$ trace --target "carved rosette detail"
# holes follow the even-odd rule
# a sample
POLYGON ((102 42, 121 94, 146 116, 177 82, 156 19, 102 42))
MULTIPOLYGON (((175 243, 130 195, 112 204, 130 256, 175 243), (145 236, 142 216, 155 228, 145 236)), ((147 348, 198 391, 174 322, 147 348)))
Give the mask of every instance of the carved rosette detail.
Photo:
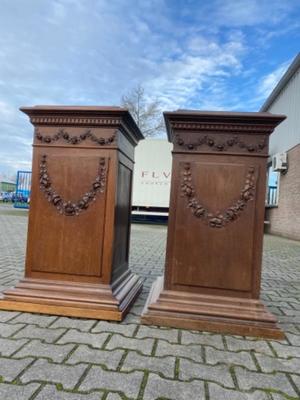
POLYGON ((106 139, 101 137, 102 138, 98 138, 89 128, 83 133, 78 136, 73 135, 73 136, 69 134, 64 128, 58 130, 58 132, 52 136, 48 135, 42 135, 38 129, 36 129, 36 133, 35 135, 36 139, 43 143, 50 144, 59 140, 59 139, 63 139, 65 141, 70 144, 75 145, 79 144, 87 139, 89 139, 94 142, 101 146, 110 144, 114 142, 115 138, 115 134, 106 139))
POLYGON ((195 188, 192 182, 192 175, 190 163, 185 163, 184 168, 181 174, 182 175, 181 184, 181 194, 188 199, 188 206, 194 216, 200 219, 210 227, 213 228, 223 228, 229 223, 237 220, 249 201, 253 200, 255 193, 255 168, 251 166, 248 168, 244 185, 240 193, 239 199, 222 212, 217 211, 216 213, 211 212, 203 206, 197 198, 196 199, 195 188))
POLYGON ((176 143, 180 146, 182 146, 188 150, 196 150, 200 147, 204 145, 208 146, 211 150, 216 151, 226 151, 234 147, 238 147, 243 150, 250 152, 261 152, 267 145, 267 138, 265 137, 256 144, 249 144, 244 142, 241 138, 237 136, 233 136, 233 137, 221 142, 219 141, 217 142, 213 137, 206 135, 199 137, 197 141, 188 143, 186 143, 178 133, 176 136, 176 143))
POLYGON ((72 216, 79 215, 83 211, 87 209, 92 202, 96 200, 96 197, 99 192, 103 194, 106 184, 107 167, 105 158, 101 157, 99 161, 99 172, 97 176, 92 184, 90 191, 85 193, 77 202, 72 202, 69 200, 64 200, 60 194, 58 194, 52 186, 52 182, 48 172, 47 159, 47 155, 42 155, 40 163, 39 176, 40 189, 44 192, 45 197, 57 210, 61 214, 68 216, 72 216))

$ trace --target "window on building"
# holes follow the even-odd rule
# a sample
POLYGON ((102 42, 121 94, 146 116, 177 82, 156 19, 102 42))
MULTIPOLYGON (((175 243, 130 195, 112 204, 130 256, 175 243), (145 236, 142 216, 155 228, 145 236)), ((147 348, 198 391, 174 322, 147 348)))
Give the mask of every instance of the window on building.
POLYGON ((267 193, 266 204, 270 206, 274 206, 278 205, 279 185, 279 179, 280 175, 278 171, 273 171, 271 164, 268 168, 268 178, 267 193))

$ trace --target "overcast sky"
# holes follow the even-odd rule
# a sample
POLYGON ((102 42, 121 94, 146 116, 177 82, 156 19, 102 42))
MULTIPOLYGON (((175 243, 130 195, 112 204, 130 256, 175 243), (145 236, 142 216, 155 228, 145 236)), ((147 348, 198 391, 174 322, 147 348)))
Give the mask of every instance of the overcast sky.
POLYGON ((30 169, 32 135, 33 129, 26 116, 19 111, 19 107, 44 104, 97 105, 118 105, 122 95, 138 84, 143 85, 149 98, 159 98, 165 111, 183 108, 216 110, 257 111, 269 94, 299 50, 300 36, 300 0, 86 0, 0 0, 0 174, 12 174, 18 169, 30 169))

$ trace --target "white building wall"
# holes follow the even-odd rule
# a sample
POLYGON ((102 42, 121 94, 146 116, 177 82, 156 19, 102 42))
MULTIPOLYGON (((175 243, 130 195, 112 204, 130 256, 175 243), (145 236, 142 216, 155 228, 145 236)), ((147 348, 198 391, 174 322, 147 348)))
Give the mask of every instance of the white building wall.
POLYGON ((300 71, 299 69, 290 80, 287 85, 272 104, 267 111, 276 114, 283 114, 287 116, 287 119, 277 127, 270 137, 270 155, 274 155, 274 154, 287 151, 300 143, 300 71))

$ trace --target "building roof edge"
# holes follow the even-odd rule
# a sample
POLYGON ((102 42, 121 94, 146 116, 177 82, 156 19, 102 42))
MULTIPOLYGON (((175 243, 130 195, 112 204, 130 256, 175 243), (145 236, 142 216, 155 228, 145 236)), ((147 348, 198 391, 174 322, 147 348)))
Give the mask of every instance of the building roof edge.
POLYGON ((282 90, 283 90, 290 80, 298 70, 300 67, 300 54, 299 52, 285 73, 275 87, 269 96, 261 107, 259 111, 262 112, 268 111, 270 107, 274 102, 279 95, 282 90))

